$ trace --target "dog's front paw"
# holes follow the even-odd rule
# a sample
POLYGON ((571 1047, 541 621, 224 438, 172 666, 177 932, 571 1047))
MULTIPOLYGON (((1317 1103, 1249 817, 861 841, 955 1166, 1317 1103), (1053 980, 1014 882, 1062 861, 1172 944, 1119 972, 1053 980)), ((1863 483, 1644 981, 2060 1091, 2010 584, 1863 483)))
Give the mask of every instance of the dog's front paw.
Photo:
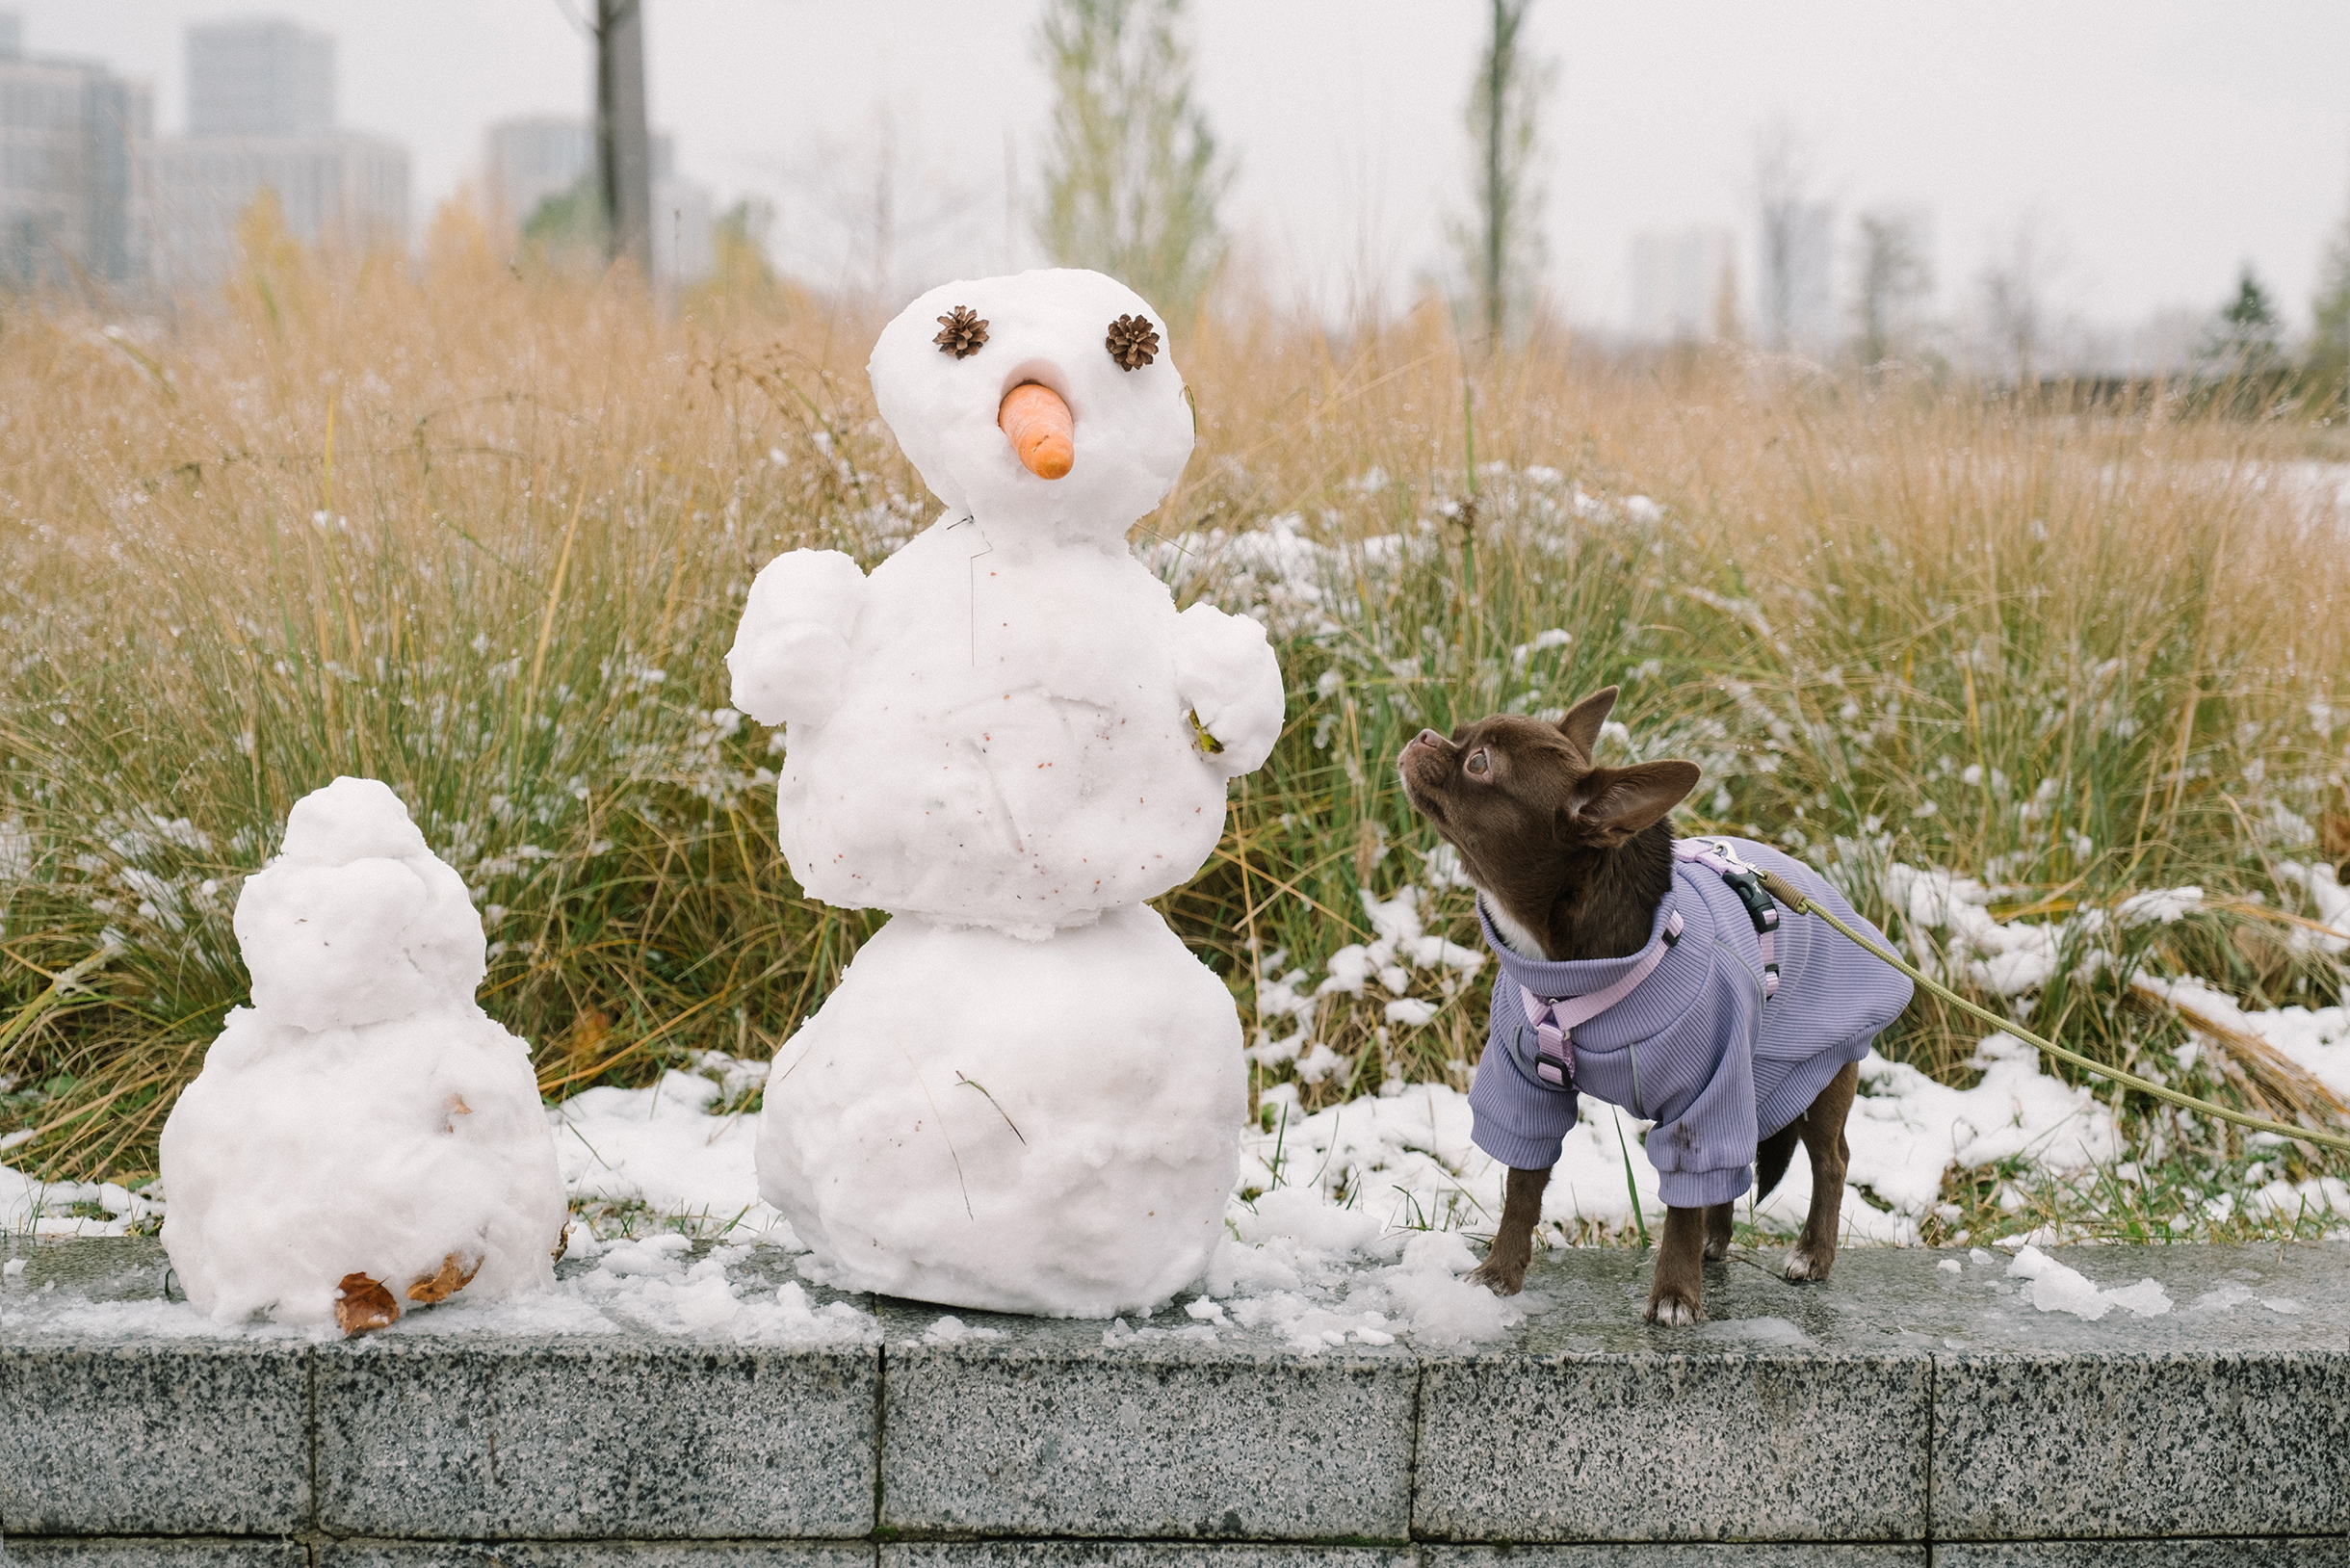
POLYGON ((1486 1286, 1495 1295, 1505 1297, 1522 1292, 1528 1265, 1526 1261, 1517 1261, 1514 1265, 1508 1260, 1489 1256, 1487 1260, 1466 1276, 1468 1284, 1486 1286))
POLYGON ((1704 1320, 1705 1316, 1698 1300, 1678 1291, 1666 1290, 1652 1295, 1643 1314, 1647 1321, 1663 1326, 1685 1326, 1704 1320))
POLYGON ((1816 1252, 1800 1246, 1790 1251, 1784 1267, 1784 1276, 1790 1281, 1825 1281, 1831 1272, 1835 1255, 1832 1249, 1816 1252))

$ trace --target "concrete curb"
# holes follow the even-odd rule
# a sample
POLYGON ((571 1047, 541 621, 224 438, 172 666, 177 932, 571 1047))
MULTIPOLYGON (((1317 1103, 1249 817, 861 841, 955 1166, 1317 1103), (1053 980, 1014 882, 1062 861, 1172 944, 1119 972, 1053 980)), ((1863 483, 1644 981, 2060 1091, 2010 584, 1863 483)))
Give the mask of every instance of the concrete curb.
POLYGON ((2164 1317, 2091 1322, 2028 1307, 1994 1266, 1920 1251, 1846 1251, 1830 1287, 1797 1287, 1736 1259, 1709 1280, 1707 1326, 1664 1332, 1638 1324, 1642 1259, 1623 1251, 1552 1255, 1529 1281, 1533 1313, 1509 1343, 1453 1350, 1351 1346, 1305 1355, 1270 1336, 1226 1327, 1215 1344, 1161 1338, 1105 1346, 1100 1324, 957 1315, 1003 1337, 923 1343, 939 1308, 880 1301, 881 1346, 773 1346, 655 1335, 387 1334, 345 1345, 191 1336, 96 1339, 9 1305, 60 1280, 96 1295, 159 1291, 152 1243, 14 1241, 29 1267, 0 1297, 0 1520, 11 1562, 164 1566, 790 1563, 796 1568, 1069 1568, 1213 1562, 1227 1568, 1665 1568, 1797 1564, 2350 1564, 2350 1247, 2070 1249, 2067 1260, 2104 1284, 2154 1276, 2178 1305, 2164 1317))

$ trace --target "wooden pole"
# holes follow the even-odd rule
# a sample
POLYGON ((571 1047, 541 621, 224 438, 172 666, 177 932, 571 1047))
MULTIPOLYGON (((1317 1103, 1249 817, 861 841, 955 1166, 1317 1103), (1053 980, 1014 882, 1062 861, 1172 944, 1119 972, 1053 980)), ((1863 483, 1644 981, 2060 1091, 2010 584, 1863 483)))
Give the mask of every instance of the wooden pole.
POLYGON ((644 82, 641 0, 597 0, 596 118, 598 172, 604 210, 608 254, 613 263, 628 262, 643 284, 652 282, 651 172, 644 82))

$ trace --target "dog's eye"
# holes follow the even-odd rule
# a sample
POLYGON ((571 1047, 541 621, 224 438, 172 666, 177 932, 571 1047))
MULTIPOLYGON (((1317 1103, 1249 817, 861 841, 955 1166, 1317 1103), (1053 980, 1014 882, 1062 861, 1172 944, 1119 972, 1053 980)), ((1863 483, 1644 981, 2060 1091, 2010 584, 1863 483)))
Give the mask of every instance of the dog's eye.
POLYGON ((1476 775, 1484 775, 1489 770, 1489 763, 1487 753, 1482 748, 1470 756, 1465 765, 1467 771, 1476 775))

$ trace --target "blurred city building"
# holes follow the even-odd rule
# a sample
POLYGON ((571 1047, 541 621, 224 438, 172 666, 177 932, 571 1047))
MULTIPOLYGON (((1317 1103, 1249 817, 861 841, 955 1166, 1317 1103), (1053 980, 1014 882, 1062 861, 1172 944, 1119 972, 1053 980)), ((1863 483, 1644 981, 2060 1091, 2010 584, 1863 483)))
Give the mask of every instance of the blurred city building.
POLYGON ((1764 347, 1815 355, 1828 353, 1838 335, 1832 282, 1833 208, 1825 203, 1801 200, 1766 200, 1762 206, 1758 259, 1758 312, 1764 347))
MULTIPOLYGON (((593 124, 582 117, 535 116, 496 122, 485 135, 483 183, 488 220, 509 244, 533 244, 559 260, 566 252, 602 254, 602 222, 593 124)), ((651 135, 652 243, 655 280, 666 283, 689 283, 706 276, 713 267, 713 197, 708 188, 675 173, 673 139, 665 132, 651 135)))
POLYGON ((1735 330, 1736 290, 1733 234, 1725 227, 1700 227, 1677 231, 1639 233, 1632 242, 1631 271, 1632 331, 1636 339, 1654 343, 1708 341, 1735 330))
POLYGON ((138 164, 151 133, 152 98, 146 85, 125 81, 96 63, 24 57, 20 18, 13 13, 0 13, 0 283, 17 287, 135 283, 144 268, 144 248, 135 192, 138 164))
POLYGON ((405 144, 338 128, 336 121, 334 39, 282 19, 255 18, 192 25, 187 34, 189 123, 186 137, 156 141, 148 159, 145 196, 153 276, 167 292, 202 288, 225 276, 235 261, 237 223, 264 190, 274 192, 288 235, 306 244, 348 249, 405 248, 409 226, 409 156, 405 144))
POLYGON ((190 136, 294 139, 325 137, 335 129, 335 66, 333 39, 287 21, 265 19, 191 26, 186 40, 189 80, 188 127, 190 136))

